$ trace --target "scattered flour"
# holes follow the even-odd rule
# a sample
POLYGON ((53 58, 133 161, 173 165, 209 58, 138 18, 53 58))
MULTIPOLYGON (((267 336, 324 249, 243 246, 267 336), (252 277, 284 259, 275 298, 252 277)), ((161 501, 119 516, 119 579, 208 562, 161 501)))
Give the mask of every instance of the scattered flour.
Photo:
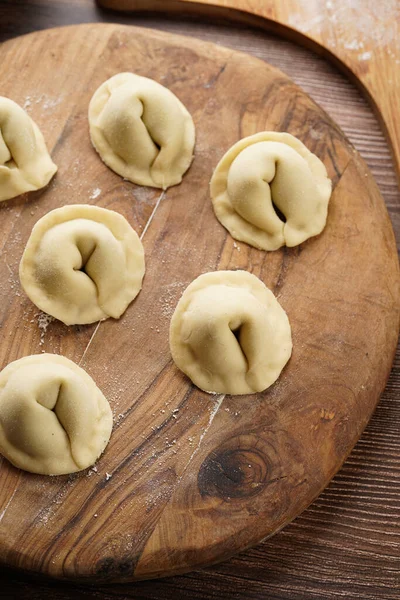
POLYGON ((100 188, 95 188, 90 196, 91 199, 95 199, 98 198, 102 191, 100 188))
POLYGON ((310 135, 311 138, 315 140, 320 140, 323 136, 323 134, 318 131, 314 129, 310 129, 309 131, 310 135))
POLYGON ((42 312, 37 315, 38 317, 38 326, 41 333, 40 338, 40 345, 44 345, 44 340, 49 324, 55 320, 52 316, 42 312))
POLYGON ((98 476, 98 471, 97 466, 96 468, 95 466, 91 468, 87 473, 87 477, 91 477, 93 474, 97 474, 98 476))
POLYGON ((355 39, 350 42, 344 45, 345 48, 349 50, 359 50, 363 48, 364 46, 363 42, 355 39))
POLYGON ((56 97, 50 97, 45 94, 41 94, 37 96, 33 95, 27 95, 23 106, 24 110, 29 110, 33 104, 41 104, 41 106, 45 111, 51 110, 60 104, 63 100, 65 96, 61 95, 56 97))
POLYGON ((164 292, 160 296, 159 300, 161 304, 161 314, 165 317, 171 317, 173 313, 184 288, 186 288, 189 282, 174 282, 164 286, 164 292))

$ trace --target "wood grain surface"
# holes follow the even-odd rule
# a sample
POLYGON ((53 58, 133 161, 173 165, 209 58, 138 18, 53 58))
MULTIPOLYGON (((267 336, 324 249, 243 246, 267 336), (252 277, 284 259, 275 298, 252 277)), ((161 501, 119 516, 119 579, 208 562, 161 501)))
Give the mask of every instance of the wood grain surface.
POLYGON ((260 26, 287 36, 324 54, 343 68, 362 87, 374 106, 391 143, 397 169, 400 176, 400 121, 397 108, 400 90, 400 3, 396 0, 387 0, 380 2, 373 0, 288 0, 284 2, 277 0, 97 0, 104 7, 121 10, 195 12, 214 17, 225 17, 241 22, 260 26))
MULTIPOLYGON (((373 598, 395 598, 398 593, 398 540, 393 520, 398 508, 398 460, 395 452, 398 427, 398 376, 395 370, 373 420, 343 469, 325 493, 298 519, 272 540, 213 569, 161 582, 140 583, 133 587, 119 586, 98 590, 47 583, 28 584, 23 577, 9 574, 5 597, 43 598, 47 597, 68 598, 72 595, 94 598, 186 598, 223 597, 314 598, 354 597, 373 598)), ((347 82, 322 61, 305 51, 256 31, 220 26, 203 28, 200 23, 158 22, 157 26, 195 34, 253 52, 282 67, 327 108, 343 126, 369 162, 380 184, 396 227, 398 215, 398 196, 388 154, 378 127, 365 104, 347 82)), ((43 9, 45 2, 30 2, 35 8, 30 19, 18 19, 13 31, 24 31, 30 22, 36 27, 48 23, 62 22, 68 12, 71 20, 111 19, 112 15, 94 12, 84 2, 76 3, 72 14, 66 3, 58 2, 57 11, 43 9), (79 13, 75 8, 79 3, 82 7, 79 13)), ((16 16, 29 17, 28 8, 20 9, 16 16)), ((124 21, 140 21, 124 17, 124 21)), ((10 21, 8 35, 13 32, 10 21)))
POLYGON ((94 470, 69 477, 38 477, 19 471, 3 459, 1 471, 3 477, 0 552, 5 564, 58 577, 105 581, 164 576, 217 562, 275 533, 298 514, 322 491, 356 442, 371 415, 389 375, 397 340, 399 316, 399 279, 396 246, 386 208, 369 171, 335 124, 287 76, 255 58, 186 38, 114 25, 87 25, 29 35, 2 45, 0 75, 4 94, 26 107, 41 127, 60 171, 46 191, 3 205, 1 280, 13 282, 3 285, 0 320, 4 340, 0 350, 2 364, 41 350, 61 353, 85 367, 111 402, 115 425, 107 450, 94 470), (32 320, 34 309, 15 281, 19 259, 34 222, 52 208, 81 200, 120 211, 142 234, 148 267, 142 292, 119 321, 108 320, 95 327, 65 327, 57 322, 49 325, 46 337, 32 320), (186 285, 203 271, 244 268, 259 276, 277 296, 291 319, 294 352, 280 380, 266 392, 248 397, 211 396, 198 390, 173 366, 168 345, 169 321, 176 302, 186 285), (325 233, 296 248, 267 253, 234 242, 216 220, 209 199, 208 183, 212 169, 226 149, 239 139, 262 130, 287 131, 298 137, 324 161, 334 185, 325 233), (163 83, 180 97, 193 116, 197 130, 196 159, 182 184, 164 193, 132 186, 105 168, 91 148, 87 132, 87 105, 98 85, 117 72, 126 71, 134 61, 137 72, 163 83), (37 94, 46 96, 43 104, 36 101, 37 94))

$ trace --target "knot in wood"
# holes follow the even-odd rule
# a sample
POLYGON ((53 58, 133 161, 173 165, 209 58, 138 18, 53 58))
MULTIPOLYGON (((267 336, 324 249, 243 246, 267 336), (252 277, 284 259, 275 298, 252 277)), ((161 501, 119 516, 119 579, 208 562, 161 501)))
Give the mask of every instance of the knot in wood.
POLYGON ((201 496, 215 496, 227 501, 234 499, 248 498, 256 495, 261 492, 269 478, 271 467, 269 460, 259 447, 240 444, 240 438, 233 438, 230 444, 217 449, 210 453, 201 466, 198 477, 198 485, 201 496))

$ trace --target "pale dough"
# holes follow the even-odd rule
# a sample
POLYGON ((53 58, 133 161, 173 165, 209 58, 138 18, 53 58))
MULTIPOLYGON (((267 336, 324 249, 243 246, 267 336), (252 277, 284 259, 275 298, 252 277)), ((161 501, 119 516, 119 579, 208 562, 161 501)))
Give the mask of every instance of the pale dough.
POLYGON ((290 324, 287 315, 270 290, 255 276, 245 271, 218 271, 201 275, 189 285, 182 295, 172 318, 170 328, 170 347, 173 359, 178 367, 201 389, 208 392, 232 394, 249 394, 265 390, 275 382, 291 355, 292 347, 290 324))
POLYGON ((123 177, 137 184, 165 189, 180 183, 184 174, 192 162, 195 139, 195 130, 192 118, 186 108, 171 91, 153 80, 131 73, 120 73, 110 78, 99 87, 93 96, 89 108, 89 121, 91 138, 93 145, 106 165, 123 177))
POLYGON ((15 466, 30 472, 49 475, 67 474, 85 469, 93 464, 104 450, 110 438, 112 427, 112 413, 108 402, 89 375, 74 363, 64 357, 51 354, 41 354, 26 357, 11 363, 0 373, 0 452, 15 466))
POLYGON ((19 271, 21 284, 28 296, 37 307, 68 325, 90 323, 110 317, 119 318, 140 291, 145 270, 144 253, 142 244, 138 236, 124 217, 113 211, 90 205, 70 205, 53 210, 40 219, 34 227, 23 254, 19 271))
POLYGON ((210 185, 211 196, 216 217, 235 239, 245 242, 259 249, 274 250, 284 245, 291 247, 300 244, 309 238, 322 232, 326 224, 329 200, 331 193, 331 183, 323 163, 296 138, 288 133, 270 132, 262 132, 243 139, 230 148, 216 167, 210 185), (274 203, 286 218, 286 223, 279 217, 274 208, 274 203))
POLYGON ((0 96, 0 201, 8 200, 26 192, 37 190, 47 185, 57 170, 57 166, 53 163, 47 150, 43 136, 38 127, 30 117, 20 106, 10 99, 0 96))

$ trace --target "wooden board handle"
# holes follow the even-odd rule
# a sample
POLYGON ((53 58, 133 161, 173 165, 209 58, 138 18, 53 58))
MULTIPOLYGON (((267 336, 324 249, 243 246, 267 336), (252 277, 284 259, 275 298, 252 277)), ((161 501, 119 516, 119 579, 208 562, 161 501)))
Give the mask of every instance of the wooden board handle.
POLYGON ((398 100, 400 93, 400 3, 391 2, 379 3, 374 0, 364 0, 358 3, 351 0, 304 0, 300 2, 293 0, 282 2, 277 0, 176 0, 97 0, 102 7, 122 10, 187 12, 225 18, 271 29, 328 57, 360 86, 376 111, 391 145, 397 173, 400 178, 400 119, 398 109, 398 100))

